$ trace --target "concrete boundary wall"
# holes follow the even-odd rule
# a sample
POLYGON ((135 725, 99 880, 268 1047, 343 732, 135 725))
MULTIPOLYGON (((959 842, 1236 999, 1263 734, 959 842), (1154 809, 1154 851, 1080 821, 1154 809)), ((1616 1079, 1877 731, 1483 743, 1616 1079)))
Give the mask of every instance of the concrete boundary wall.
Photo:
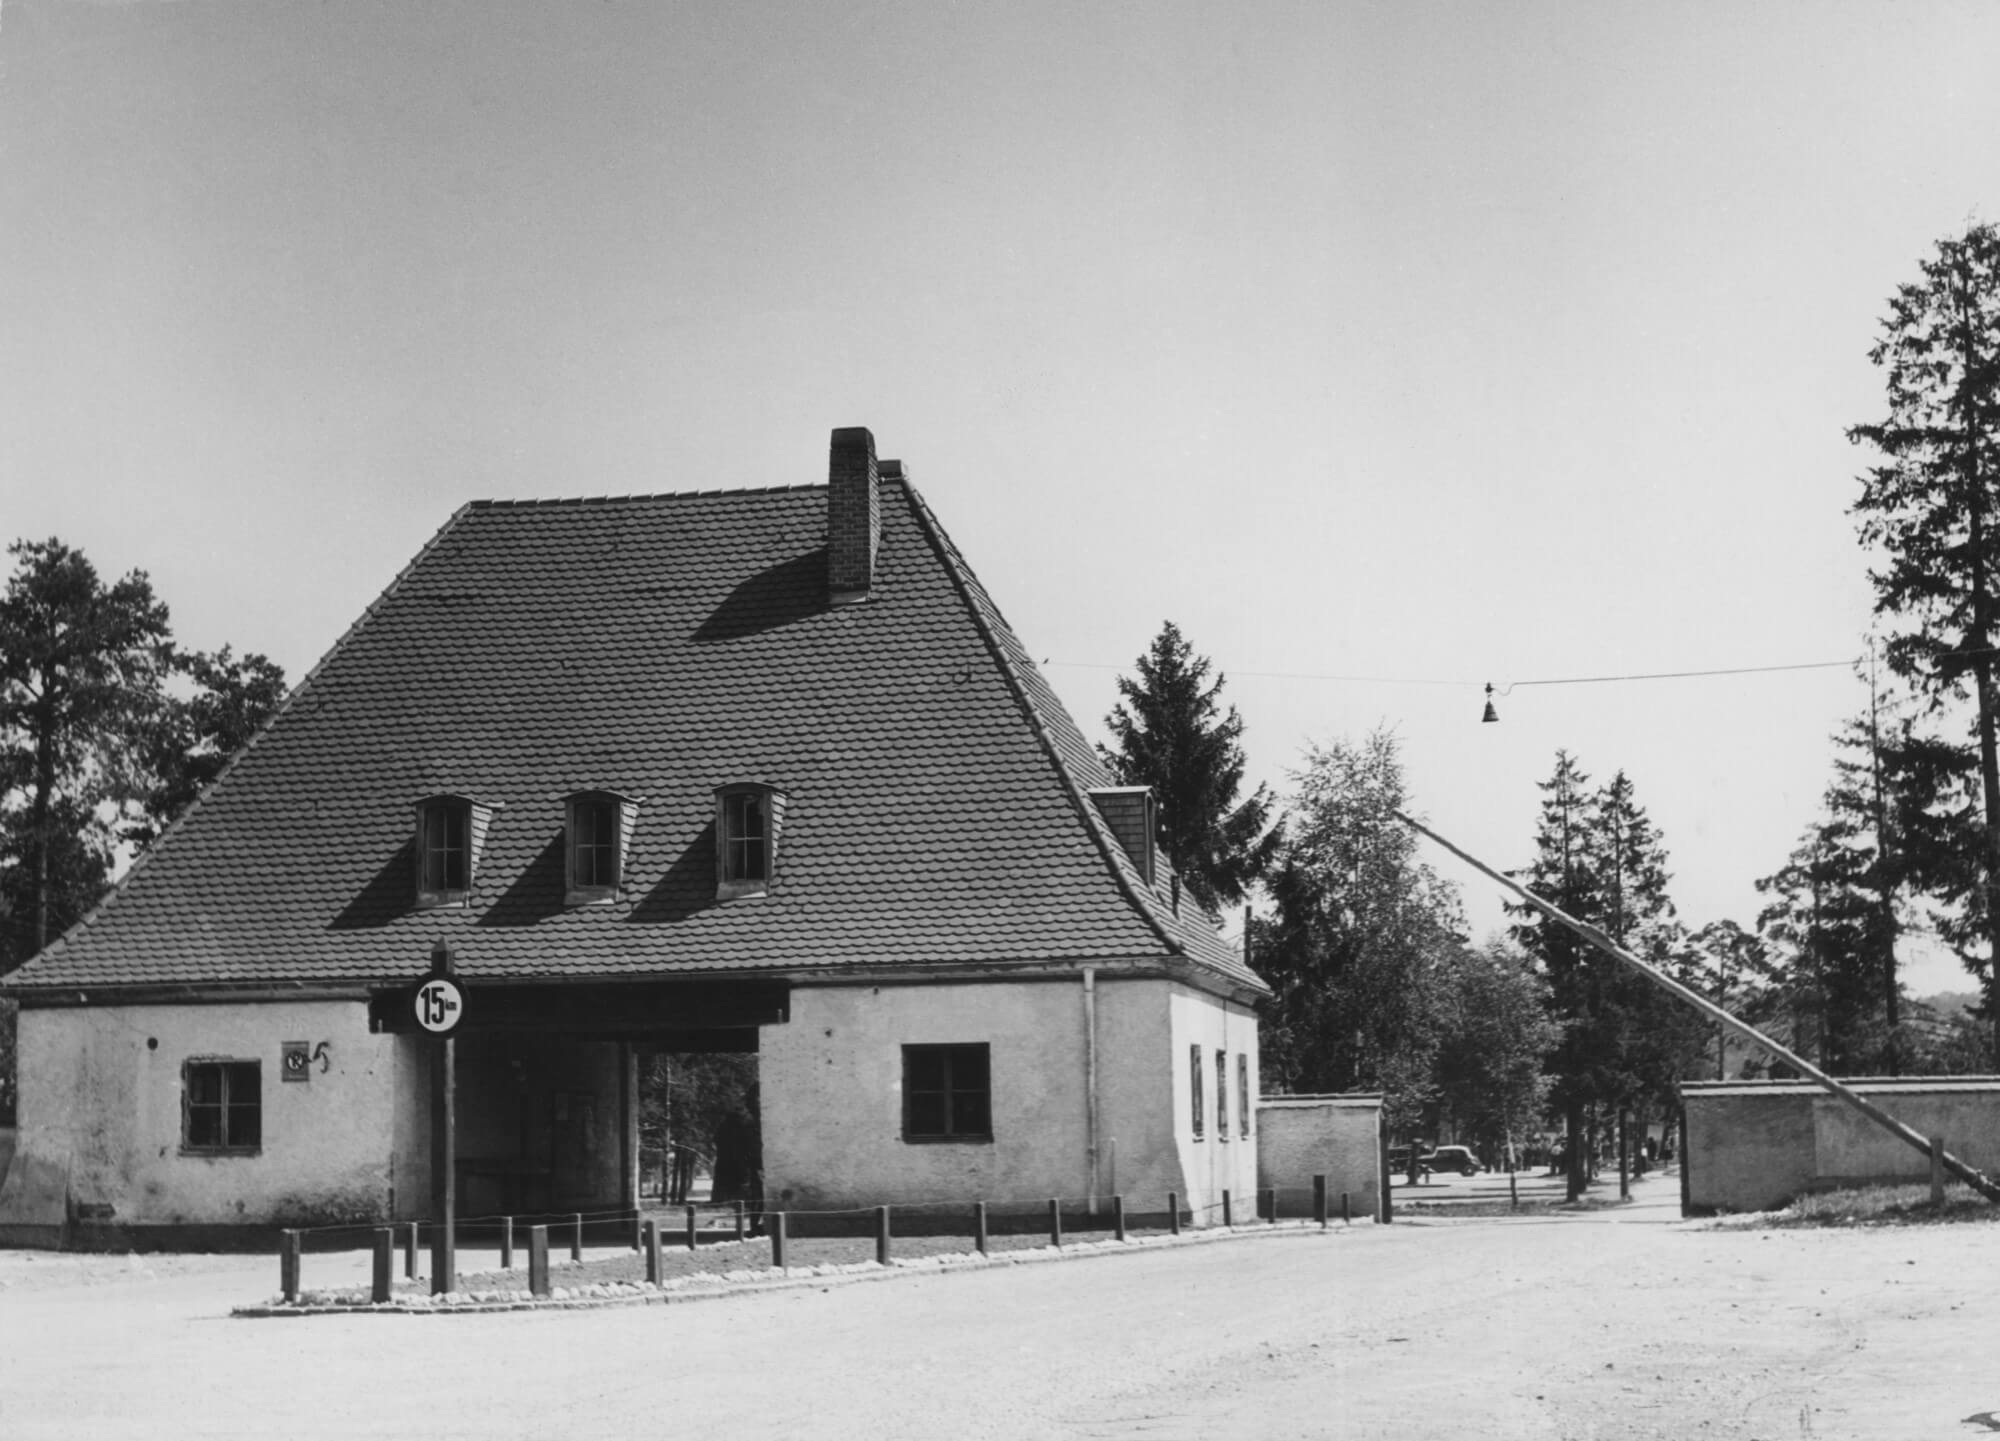
POLYGON ((1347 1192, 1355 1215, 1380 1218, 1382 1147, 1381 1114, 1383 1096, 1379 1093, 1265 1097, 1258 1107, 1258 1188, 1278 1190, 1278 1215, 1297 1218, 1312 1213, 1311 1185, 1314 1175, 1326 1175, 1330 1205, 1337 1213, 1340 1193, 1347 1192))
MULTIPOLYGON (((1903 1184, 1929 1181, 1929 1159, 1813 1082, 1758 1081, 1684 1083, 1680 1091, 1685 1112, 1684 1211, 1691 1215, 1775 1209, 1806 1192, 1879 1184, 1903 1184)), ((1847 1085, 1922 1135, 1942 1137, 1947 1148, 1970 1165, 1990 1173, 2000 1166, 2000 1076, 1844 1079, 1847 1085)))

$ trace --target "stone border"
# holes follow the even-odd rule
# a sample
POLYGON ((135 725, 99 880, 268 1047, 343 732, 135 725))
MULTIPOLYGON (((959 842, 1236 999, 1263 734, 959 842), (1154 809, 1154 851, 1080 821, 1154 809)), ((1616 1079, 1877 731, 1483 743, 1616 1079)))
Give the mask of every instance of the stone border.
MULTIPOLYGON (((1094 1240, 982 1255, 974 1250, 892 1261, 886 1269, 872 1261, 808 1267, 748 1269, 681 1277, 662 1284, 626 1281, 601 1282, 575 1287, 553 1287, 551 1296, 541 1299, 521 1292, 466 1289, 443 1295, 409 1293, 383 1303, 348 1299, 347 1293, 306 1290, 295 1304, 280 1300, 232 1308, 231 1317, 265 1319, 335 1315, 426 1316, 557 1310, 588 1310, 677 1303, 891 1279, 912 1275, 1084 1259, 1230 1241, 1323 1234, 1317 1222, 1305 1220, 1195 1231, 1125 1240, 1094 1240)), ((1347 1224, 1329 1223, 1324 1235, 1376 1224, 1366 1217, 1347 1224)))

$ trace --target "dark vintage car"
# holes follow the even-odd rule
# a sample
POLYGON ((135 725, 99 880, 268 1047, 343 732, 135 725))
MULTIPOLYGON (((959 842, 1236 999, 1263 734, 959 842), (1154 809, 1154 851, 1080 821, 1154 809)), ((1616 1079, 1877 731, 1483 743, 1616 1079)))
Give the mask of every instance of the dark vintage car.
POLYGON ((1435 1172, 1455 1171, 1464 1176, 1469 1177, 1479 1173, 1482 1168, 1470 1150, 1464 1146, 1448 1145, 1437 1148, 1422 1158, 1420 1163, 1426 1171, 1435 1172))

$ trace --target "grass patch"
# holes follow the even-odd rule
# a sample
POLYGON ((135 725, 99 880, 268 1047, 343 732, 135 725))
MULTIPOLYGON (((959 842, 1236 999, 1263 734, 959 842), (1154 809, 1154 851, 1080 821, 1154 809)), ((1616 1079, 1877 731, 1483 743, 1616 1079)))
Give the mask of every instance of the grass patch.
POLYGON ((1732 1229, 1792 1229, 1992 1223, 2000 1219, 2000 1208, 1961 1182, 1947 1185, 1942 1203, 1933 1203, 1927 1182, 1808 1192, 1778 1211, 1718 1218, 1718 1224, 1732 1229))

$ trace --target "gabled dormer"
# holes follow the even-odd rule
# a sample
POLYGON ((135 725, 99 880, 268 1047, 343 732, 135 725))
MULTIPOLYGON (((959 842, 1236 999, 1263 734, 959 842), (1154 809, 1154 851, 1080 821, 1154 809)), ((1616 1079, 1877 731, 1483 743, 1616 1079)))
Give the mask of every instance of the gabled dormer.
POLYGON ((574 906, 615 902, 620 896, 639 804, 639 799, 604 790, 573 792, 565 802, 565 905, 574 906))
POLYGON ((1087 794, 1145 885, 1154 885, 1157 824, 1156 804, 1150 786, 1093 787, 1087 794))
POLYGON ((783 792, 764 782, 744 782, 718 787, 714 794, 717 862, 717 899, 726 900, 767 893, 775 869, 787 800, 783 792))
POLYGON ((473 888, 491 819, 498 806, 455 794, 437 794, 418 801, 415 807, 415 870, 416 904, 420 909, 465 905, 473 888))

